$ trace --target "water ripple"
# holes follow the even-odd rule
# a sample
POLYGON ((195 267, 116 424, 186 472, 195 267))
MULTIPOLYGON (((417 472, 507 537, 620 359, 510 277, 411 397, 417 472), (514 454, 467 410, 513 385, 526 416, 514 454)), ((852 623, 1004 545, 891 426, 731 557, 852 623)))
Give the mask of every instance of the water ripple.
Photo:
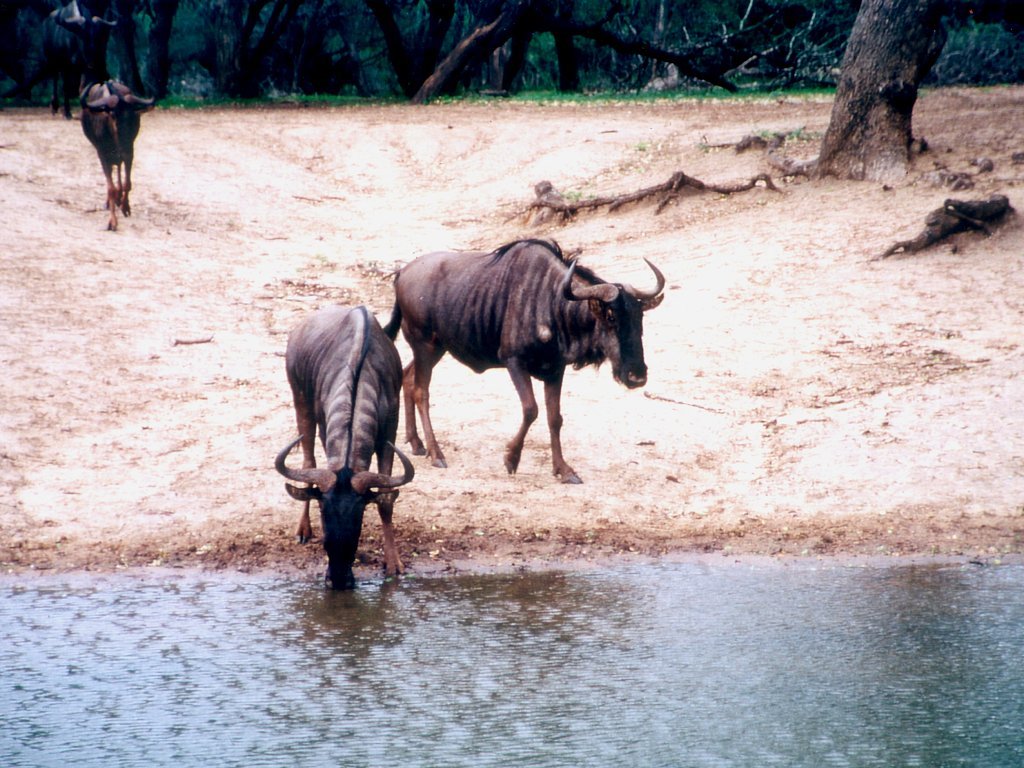
POLYGON ((882 569, 668 566, 589 573, 377 582, 340 595, 305 583, 261 579, 220 581, 198 576, 0 583, 0 623, 6 630, 0 653, 0 766, 392 766, 604 766, 911 766, 1024 764, 1019 728, 1024 719, 1024 603, 1019 599, 1024 568, 899 567, 882 569))

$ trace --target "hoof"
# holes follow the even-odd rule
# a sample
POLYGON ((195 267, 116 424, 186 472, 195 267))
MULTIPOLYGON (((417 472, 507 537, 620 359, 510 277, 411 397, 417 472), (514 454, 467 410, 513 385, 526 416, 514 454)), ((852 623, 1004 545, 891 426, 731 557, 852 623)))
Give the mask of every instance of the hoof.
POLYGON ((520 461, 521 455, 517 453, 517 454, 506 453, 504 460, 504 465, 508 474, 511 475, 516 475, 520 461))
POLYGON ((561 483, 566 484, 582 484, 583 482, 578 475, 573 472, 566 476, 561 476, 560 479, 561 483))
POLYGON ((439 468, 447 468, 448 466, 446 462, 443 458, 437 458, 432 461, 432 466, 439 468))
POLYGON ((296 537, 296 543, 303 545, 307 544, 310 540, 309 536, 298 534, 296 537))

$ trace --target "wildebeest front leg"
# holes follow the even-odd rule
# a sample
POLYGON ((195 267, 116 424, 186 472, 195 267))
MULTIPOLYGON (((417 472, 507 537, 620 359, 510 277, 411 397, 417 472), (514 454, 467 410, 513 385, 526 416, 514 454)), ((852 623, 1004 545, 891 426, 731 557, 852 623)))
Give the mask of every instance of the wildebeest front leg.
POLYGON ((562 384, 562 374, 560 373, 556 379, 545 382, 544 386, 545 402, 552 454, 553 470, 554 475, 560 479, 562 483, 571 484, 578 484, 583 482, 572 468, 564 459, 560 439, 560 432, 563 420, 560 410, 560 399, 562 384))
POLYGON ((395 500, 398 495, 398 490, 385 493, 381 493, 377 499, 378 509, 382 525, 383 543, 385 558, 385 571, 387 576, 395 576, 404 573, 404 566, 401 560, 395 541, 392 520, 393 509, 395 500))
MULTIPOLYGON (((315 447, 316 427, 313 419, 300 416, 297 419, 297 426, 302 436, 301 445, 303 456, 303 469, 315 468, 316 464, 314 451, 315 447)), ((299 544, 307 544, 313 537, 310 516, 310 500, 306 499, 303 503, 303 507, 296 533, 296 539, 299 544)))
MULTIPOLYGON (((377 493, 376 501, 382 526, 383 544, 385 559, 385 572, 387 576, 396 576, 404 573, 404 566, 401 560, 395 540, 392 519, 394 505, 399 493, 398 489, 377 493)), ((394 458, 394 449, 390 441, 376 448, 378 459, 378 472, 386 476, 391 476, 394 458)), ((394 427, 385 427, 383 431, 387 434, 394 434, 394 427)))
POLYGON ((107 188, 106 205, 109 212, 108 231, 117 231, 117 209, 119 204, 120 194, 119 185, 115 185, 113 177, 113 164, 103 161, 102 165, 106 180, 107 188))
POLYGON ((120 192, 120 206, 124 216, 131 217, 131 209, 129 201, 129 194, 132 188, 131 179, 131 174, 133 158, 130 151, 123 150, 124 177, 120 192))
POLYGON ((515 474, 518 467, 525 438, 530 426, 536 419, 538 415, 538 407, 534 394, 530 375, 519 360, 510 360, 506 366, 521 401, 523 416, 523 420, 517 433, 507 445, 504 458, 505 467, 509 474, 515 474))

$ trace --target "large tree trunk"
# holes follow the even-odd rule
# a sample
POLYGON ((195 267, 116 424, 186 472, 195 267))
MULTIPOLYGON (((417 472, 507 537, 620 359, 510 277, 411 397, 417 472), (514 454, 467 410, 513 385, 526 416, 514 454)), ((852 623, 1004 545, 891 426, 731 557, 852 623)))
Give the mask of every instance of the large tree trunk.
POLYGON ((114 5, 117 24, 112 33, 115 43, 114 47, 115 69, 116 76, 132 90, 140 94, 145 91, 139 67, 135 42, 136 26, 134 15, 136 0, 115 0, 114 5))
POLYGON ((170 60, 169 42, 174 20, 179 4, 179 0, 151 0, 150 5, 153 19, 149 32, 149 41, 147 63, 147 77, 152 89, 150 93, 157 98, 164 98, 168 92, 170 60))
POLYGON ((412 103, 421 104, 428 102, 437 96, 448 91, 456 82, 470 62, 481 61, 489 52, 502 45, 510 38, 518 22, 528 6, 530 0, 515 0, 506 4, 495 20, 477 28, 459 42, 424 82, 412 99, 412 103))
POLYGON ((508 57, 504 64, 499 87, 505 91, 511 91, 515 79, 523 70, 529 45, 532 38, 532 32, 528 30, 519 30, 513 34, 507 44, 508 48, 508 57))
POLYGON ((864 0, 857 17, 847 45, 830 121, 816 166, 816 175, 863 180, 892 181, 901 179, 909 169, 912 134, 911 118, 920 83, 929 71, 940 53, 947 37, 941 19, 948 6, 948 0, 864 0))
POLYGON ((377 21, 385 40, 389 60, 398 79, 400 88, 407 97, 413 97, 434 70, 445 38, 453 20, 455 11, 455 0, 427 0, 428 22, 423 30, 413 30, 416 40, 408 45, 398 24, 396 4, 393 0, 363 0, 377 21))
POLYGON ((210 0, 209 8, 210 14, 210 25, 214 41, 215 58, 213 75, 215 88, 218 93, 230 96, 239 96, 241 81, 241 60, 243 7, 242 0, 210 0))
POLYGON ((573 36, 556 32, 554 35, 556 54, 558 62, 559 76, 558 91, 566 93, 574 93, 579 91, 580 85, 578 58, 573 36))

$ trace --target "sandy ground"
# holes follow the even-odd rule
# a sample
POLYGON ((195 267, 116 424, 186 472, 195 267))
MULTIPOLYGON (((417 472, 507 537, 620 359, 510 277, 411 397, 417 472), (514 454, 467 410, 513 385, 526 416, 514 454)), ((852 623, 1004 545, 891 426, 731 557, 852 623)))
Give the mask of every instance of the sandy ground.
MULTIPOLYGON (((811 98, 640 105, 523 105, 503 103, 384 107, 163 110, 145 115, 137 147, 132 216, 108 234, 99 164, 78 127, 41 110, 0 111, 0 199, 5 213, 0 252, 0 567, 5 571, 189 566, 321 574, 321 546, 293 541, 300 506, 286 496, 272 459, 296 431, 282 362, 287 331, 309 312, 327 303, 365 303, 384 321, 391 308, 391 271, 420 253, 443 248, 489 249, 518 237, 553 237, 607 279, 649 286, 646 256, 669 277, 666 301, 646 317, 647 387, 630 392, 614 383, 608 368, 569 372, 563 397, 565 454, 585 484, 563 487, 553 479, 543 419, 531 430, 518 476, 506 476, 501 454, 521 415, 505 371, 476 375, 447 358, 435 372, 432 416, 451 468, 434 470, 423 457, 395 509, 400 548, 410 573, 580 564, 615 557, 670 557, 688 553, 780 556, 953 556, 993 560, 1024 551, 1024 229, 1016 215, 989 237, 971 233, 917 255, 872 262, 890 243, 917 235, 927 214, 947 197, 978 198, 1000 191, 1022 209, 1024 168, 1010 159, 1024 148, 1024 88, 927 92, 915 112, 915 132, 931 145, 902 185, 790 180, 739 195, 690 195, 656 215, 652 203, 540 225, 521 215, 541 179, 575 197, 627 192, 664 181, 677 169, 714 184, 744 181, 767 168, 763 156, 720 147, 753 132, 795 131, 790 156, 813 158, 829 118, 830 100, 811 98), (935 167, 975 174, 975 189, 953 193, 933 180, 935 167), (980 174, 970 161, 990 157, 995 170, 980 174)), ((380 569, 380 525, 372 507, 366 515, 360 557, 364 577, 380 569)))

